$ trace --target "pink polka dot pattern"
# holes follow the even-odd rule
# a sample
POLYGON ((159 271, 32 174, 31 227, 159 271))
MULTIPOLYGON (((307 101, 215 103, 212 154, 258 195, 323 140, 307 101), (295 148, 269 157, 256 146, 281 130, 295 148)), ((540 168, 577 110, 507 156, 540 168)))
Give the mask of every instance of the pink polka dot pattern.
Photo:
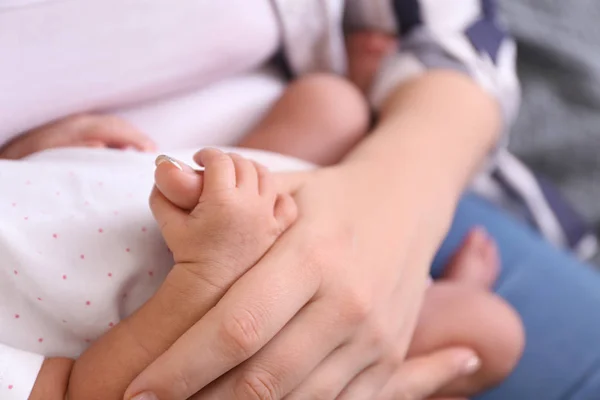
POLYGON ((15 387, 11 384, 12 385, 8 385, 8 389, 11 390, 15 387))
MULTIPOLYGON (((65 346, 87 347, 105 332, 119 325, 120 310, 127 313, 138 304, 138 299, 159 286, 166 272, 170 268, 166 246, 159 239, 146 199, 151 186, 151 164, 141 183, 117 183, 122 177, 104 173, 94 176, 85 168, 67 167, 47 179, 43 172, 15 175, 13 184, 21 192, 8 193, 0 204, 0 208, 6 212, 11 223, 31 237, 33 246, 23 246, 26 257, 7 258, 4 272, 9 284, 17 290, 26 292, 22 303, 9 304, 0 323, 14 326, 14 333, 23 336, 28 351, 39 353, 46 351, 63 351, 65 346), (40 324, 37 317, 41 313, 53 319, 54 325, 40 324)), ((0 386, 0 397, 12 395, 23 389, 20 381, 13 377, 7 376, 0 386), (6 390, 16 385, 11 394, 6 390)))

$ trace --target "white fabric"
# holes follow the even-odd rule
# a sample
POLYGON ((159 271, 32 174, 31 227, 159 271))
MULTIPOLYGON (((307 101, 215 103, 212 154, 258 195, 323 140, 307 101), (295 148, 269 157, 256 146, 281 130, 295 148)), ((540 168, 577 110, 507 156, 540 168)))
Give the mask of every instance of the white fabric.
POLYGON ((129 121, 155 141, 159 148, 165 151, 184 148, 197 148, 208 145, 231 145, 238 142, 260 119, 281 94, 285 87, 285 81, 281 74, 273 68, 266 67, 254 72, 231 78, 202 89, 183 95, 179 95, 123 110, 116 110, 115 114, 119 115, 129 121))
MULTIPOLYGON (((449 69, 468 74, 484 89, 497 99, 502 109, 506 128, 510 126, 515 117, 520 101, 520 88, 516 73, 516 47, 510 36, 503 37, 500 49, 477 49, 466 29, 484 20, 489 28, 497 35, 503 30, 502 25, 494 15, 485 15, 484 8, 496 8, 496 0, 489 0, 486 5, 480 0, 464 0, 456 3, 443 0, 307 0, 300 1, 281 0, 272 0, 277 7, 283 33, 284 52, 292 72, 298 75, 319 71, 325 71, 340 74, 345 73, 346 61, 343 43, 344 28, 351 31, 372 29, 400 35, 399 57, 391 57, 377 73, 369 97, 375 109, 380 108, 384 100, 400 85, 432 69, 449 69), (401 34, 401 16, 396 14, 397 8, 418 14, 420 21, 408 31, 401 34), (493 58, 488 52, 497 53, 493 58)), ((479 42, 490 44, 487 36, 491 33, 484 30, 475 34, 479 42)))
MULTIPOLYGON (((172 260, 148 208, 147 201, 153 182, 154 156, 144 154, 87 150, 58 150, 38 154, 23 162, 0 161, 0 187, 13 189, 0 192, 0 324, 0 383, 0 400, 25 400, 37 375, 43 355, 76 357, 95 339, 138 307, 153 294, 171 267, 172 260)), ((278 155, 247 150, 241 152, 277 170, 307 168, 307 163, 278 155)), ((174 156, 191 163, 192 151, 174 156)))
MULTIPOLYGON (((280 36, 276 15, 269 0, 223 0, 215 1, 193 0, 176 2, 161 0, 0 0, 0 144, 15 135, 43 123, 78 112, 127 108, 170 95, 189 92, 253 69, 265 63, 277 50, 280 36)), ((177 113, 193 119, 198 112, 177 113)))
POLYGON ((42 355, 20 350, 4 345, 0 343, 0 394, 2 399, 28 399, 36 378, 44 360, 42 355))

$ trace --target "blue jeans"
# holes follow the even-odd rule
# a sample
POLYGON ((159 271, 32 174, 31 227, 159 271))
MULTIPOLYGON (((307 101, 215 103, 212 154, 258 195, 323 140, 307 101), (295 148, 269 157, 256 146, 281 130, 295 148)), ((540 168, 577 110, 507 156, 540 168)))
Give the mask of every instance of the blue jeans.
POLYGON ((476 399, 479 400, 600 400, 600 273, 547 243, 534 232, 484 200, 469 193, 462 200, 457 211, 453 225, 434 262, 432 269, 434 277, 440 274, 449 257, 456 249, 467 232, 474 226, 484 226, 498 244, 502 261, 502 271, 496 285, 496 292, 514 306, 521 316, 526 330, 526 346, 523 357, 515 371, 503 384, 476 399))

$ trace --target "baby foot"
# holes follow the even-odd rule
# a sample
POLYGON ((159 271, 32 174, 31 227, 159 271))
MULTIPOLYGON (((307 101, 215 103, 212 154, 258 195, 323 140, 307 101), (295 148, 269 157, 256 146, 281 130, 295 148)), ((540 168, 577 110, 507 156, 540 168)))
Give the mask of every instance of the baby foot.
POLYGON ((392 52, 397 45, 397 39, 390 35, 378 32, 359 32, 351 34, 347 37, 346 44, 348 55, 348 78, 364 92, 368 91, 371 86, 374 77, 384 58, 392 52))
POLYGON ((164 156, 159 158, 155 176, 157 188, 151 198, 151 208, 161 228, 165 241, 173 253, 176 265, 192 272, 193 277, 199 277, 212 286, 225 290, 260 259, 275 241, 295 221, 297 210, 293 198, 286 194, 277 194, 271 173, 264 167, 235 154, 227 154, 215 149, 205 149, 200 152, 197 158, 205 170, 200 173, 177 161, 164 156))
POLYGON ((444 277, 450 279, 474 285, 486 289, 490 289, 496 281, 500 267, 500 261, 497 247, 495 243, 482 228, 476 228, 470 232, 459 249, 453 257, 445 272, 444 277))

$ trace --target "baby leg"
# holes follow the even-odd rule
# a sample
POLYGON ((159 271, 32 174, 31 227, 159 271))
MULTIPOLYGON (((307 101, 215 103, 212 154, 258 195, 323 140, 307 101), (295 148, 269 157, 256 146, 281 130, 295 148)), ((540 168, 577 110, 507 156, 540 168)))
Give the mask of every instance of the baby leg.
POLYGON ((333 75, 315 74, 299 79, 291 83, 283 95, 264 118, 239 145, 245 147, 267 150, 300 158, 321 165, 330 165, 337 162, 365 136, 370 120, 370 112, 364 97, 354 85, 345 79, 333 75))
POLYGON ((500 382, 513 370, 520 358, 524 343, 524 334, 521 322, 515 311, 499 297, 488 291, 498 271, 498 258, 494 244, 483 231, 475 230, 469 236, 449 267, 450 272, 446 279, 431 286, 427 291, 416 331, 408 355, 417 355, 452 346, 463 346, 474 349, 483 361, 479 371, 473 375, 457 380, 443 390, 439 395, 450 396, 469 396, 475 394, 500 382))

